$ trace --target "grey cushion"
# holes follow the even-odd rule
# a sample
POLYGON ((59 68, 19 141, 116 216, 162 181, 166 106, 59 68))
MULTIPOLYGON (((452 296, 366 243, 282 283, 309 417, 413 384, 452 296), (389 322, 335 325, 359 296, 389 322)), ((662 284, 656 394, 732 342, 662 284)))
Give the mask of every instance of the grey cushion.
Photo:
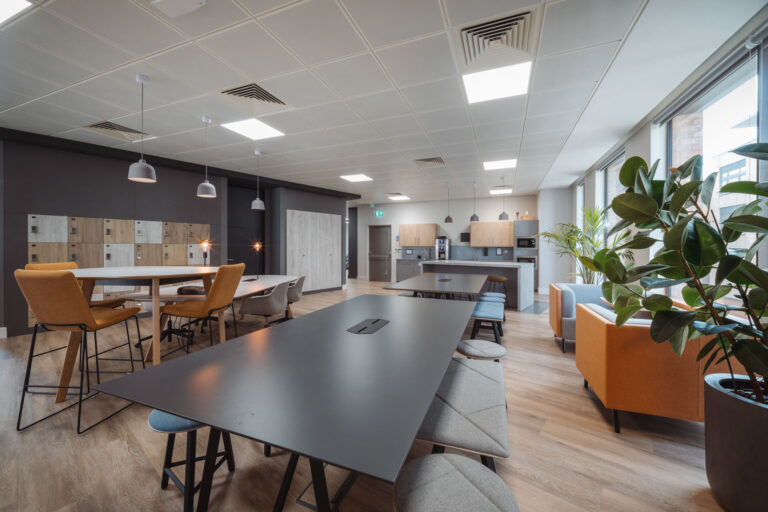
POLYGON ((502 303, 490 302, 477 302, 471 317, 502 321, 504 316, 504 306, 502 303))
POLYGON ((204 425, 198 422, 187 419, 155 409, 151 411, 148 420, 149 427, 156 431, 166 433, 180 433, 198 429, 203 427, 204 425))
POLYGON ((477 339, 466 340, 460 341, 456 351, 468 357, 483 359, 499 359, 504 357, 507 352, 505 348, 499 344, 487 340, 477 339))
POLYGON ((461 511, 484 512, 518 512, 518 507, 513 494, 499 476, 481 464, 457 454, 435 454, 419 458, 406 465, 401 471, 395 484, 395 507, 398 512, 434 512, 461 511))
POLYGON ((494 457, 509 457, 509 445, 506 402, 504 391, 503 365, 495 362, 460 358, 453 358, 439 387, 435 397, 417 434, 417 439, 434 444, 456 448, 494 457))
POLYGON ((559 285, 562 289, 562 314, 563 318, 568 317, 575 317, 577 304, 605 304, 601 301, 602 293, 602 289, 601 285, 564 283, 559 285))
POLYGON ((491 297, 502 298, 506 299, 506 294, 498 292, 486 292, 481 292, 481 296, 486 297, 491 297))

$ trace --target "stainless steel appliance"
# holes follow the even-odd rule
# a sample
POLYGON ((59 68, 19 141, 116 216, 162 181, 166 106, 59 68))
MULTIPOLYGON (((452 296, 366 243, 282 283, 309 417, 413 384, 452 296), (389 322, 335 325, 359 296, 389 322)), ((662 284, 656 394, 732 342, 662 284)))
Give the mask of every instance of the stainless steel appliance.
POLYGON ((515 262, 528 263, 534 263, 534 289, 538 291, 538 256, 533 254, 524 255, 515 255, 515 262))
POLYGON ((435 247, 436 258, 439 260, 446 260, 450 259, 450 241, 447 237, 441 236, 442 237, 437 237, 435 247))
POLYGON ((536 249, 536 237, 516 237, 516 248, 525 248, 536 249))

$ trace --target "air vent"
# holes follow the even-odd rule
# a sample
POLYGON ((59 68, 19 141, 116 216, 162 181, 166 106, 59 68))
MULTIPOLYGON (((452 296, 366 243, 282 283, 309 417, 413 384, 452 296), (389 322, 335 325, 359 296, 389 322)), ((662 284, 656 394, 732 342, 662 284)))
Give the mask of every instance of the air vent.
POLYGON ((530 54, 530 46, 532 27, 532 12, 525 12, 503 18, 463 28, 459 33, 466 65, 472 64, 487 52, 494 50, 508 51, 513 50, 526 54, 530 54))
POLYGON ((413 160, 419 168, 428 168, 445 166, 445 162, 442 157, 431 157, 427 158, 413 160))
POLYGON ((145 141, 149 135, 140 131, 107 121, 103 121, 84 127, 101 134, 105 135, 125 141, 134 142, 132 141, 140 140, 143 134, 145 141))
POLYGON ((252 99, 281 105, 285 105, 285 103, 255 83, 252 83, 222 91, 223 94, 252 99))
POLYGON ((283 101, 255 83, 249 83, 221 91, 222 96, 239 107, 248 111, 255 117, 289 109, 290 107, 283 101))

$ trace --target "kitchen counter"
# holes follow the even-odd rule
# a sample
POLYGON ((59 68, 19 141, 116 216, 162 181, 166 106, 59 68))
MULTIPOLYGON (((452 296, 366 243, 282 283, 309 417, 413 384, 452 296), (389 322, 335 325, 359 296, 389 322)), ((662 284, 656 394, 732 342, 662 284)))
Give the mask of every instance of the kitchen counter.
MULTIPOLYGON (((521 311, 533 306, 534 301, 535 265, 531 263, 506 261, 478 260, 421 260, 421 266, 422 272, 435 272, 505 276, 509 280, 504 284, 507 297, 507 305, 512 308, 521 311)), ((483 290, 489 289, 487 283, 483 290)))

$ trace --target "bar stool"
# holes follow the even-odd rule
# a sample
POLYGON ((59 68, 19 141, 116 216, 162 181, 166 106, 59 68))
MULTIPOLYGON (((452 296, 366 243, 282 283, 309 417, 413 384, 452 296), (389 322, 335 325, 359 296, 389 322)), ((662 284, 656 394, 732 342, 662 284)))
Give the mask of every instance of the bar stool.
POLYGON ((490 275, 486 277, 489 284, 488 291, 497 293, 502 291, 506 298, 506 283, 509 279, 504 276, 498 276, 490 275))
MULTIPOLYGON (((205 456, 196 457, 196 444, 197 430, 206 426, 200 423, 157 410, 152 410, 148 418, 148 424, 151 429, 168 435, 161 480, 161 488, 166 490, 170 478, 184 497, 184 511, 189 512, 193 511, 194 495, 199 489, 200 484, 195 485, 195 462, 204 460, 205 456), (172 461, 176 433, 186 433, 186 456, 184 460, 172 461), (172 467, 185 466, 185 477, 183 484, 173 472, 172 467)), ((216 453, 219 458, 215 466, 214 472, 226 461, 229 472, 234 472, 235 464, 230 435, 229 433, 223 432, 222 439, 225 451, 216 453)))

